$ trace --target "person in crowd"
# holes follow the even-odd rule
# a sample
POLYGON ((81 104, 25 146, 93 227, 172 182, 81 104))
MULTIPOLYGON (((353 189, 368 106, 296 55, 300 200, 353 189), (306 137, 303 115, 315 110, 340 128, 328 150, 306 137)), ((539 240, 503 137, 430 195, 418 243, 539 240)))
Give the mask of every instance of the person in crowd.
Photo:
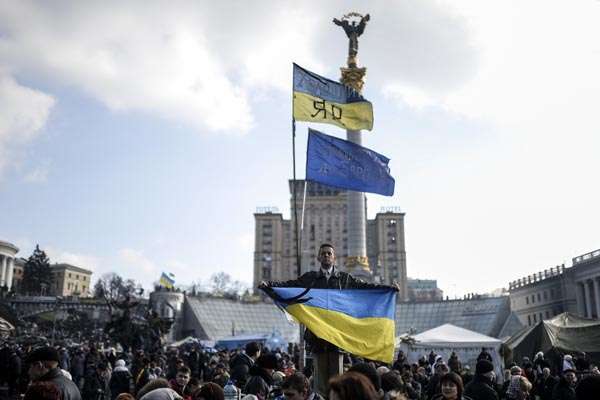
POLYGON ((440 385, 441 377, 449 372, 448 366, 440 359, 434 366, 434 374, 429 380, 426 393, 427 399, 431 400, 437 395, 441 393, 441 387, 440 385))
POLYGON ((544 368, 550 368, 550 364, 548 362, 545 358, 544 353, 540 351, 540 352, 536 353, 533 364, 534 364, 534 369, 536 373, 537 376, 541 376, 544 368))
POLYGON ((81 395, 77 386, 60 372, 59 363, 59 355, 55 348, 45 346, 37 349, 31 352, 28 359, 29 368, 28 373, 32 382, 51 382, 57 386, 60 392, 60 400, 81 400, 81 395))
POLYGON ((462 367, 459 359, 455 352, 453 351, 450 356, 448 360, 448 366, 451 372, 453 372, 457 374, 460 374, 462 367))
POLYGON ((73 357, 71 361, 71 368, 70 373, 71 371, 72 378, 76 385, 80 388, 82 388, 83 380, 85 373, 85 358, 86 358, 82 349, 78 349, 73 357))
POLYGON ((554 387, 558 381, 555 377, 551 375, 550 367, 546 367, 542 369, 542 373, 538 386, 537 393, 541 400, 552 400, 552 392, 554 387))
POLYGON ((362 374, 369 379, 375 390, 377 394, 381 397, 383 393, 381 389, 381 379, 374 366, 370 363, 360 362, 355 364, 349 368, 348 372, 356 372, 362 374))
POLYGON ((380 397, 369 379, 361 373, 350 371, 330 379, 329 384, 329 400, 379 400, 380 397))
POLYGON ((85 377, 85 381, 82 392, 83 398, 86 400, 110 400, 110 391, 109 386, 110 374, 107 363, 101 362, 96 367, 95 372, 85 377))
POLYGON ((169 383, 171 388, 176 391, 179 395, 184 396, 184 392, 187 385, 191 377, 191 370, 185 366, 180 368, 177 372, 175 379, 170 380, 169 383))
POLYGON ((566 354, 563 359, 562 369, 563 375, 567 370, 571 370, 575 371, 576 369, 572 356, 570 354, 566 354))
POLYGON ((141 400, 184 400, 181 396, 171 388, 157 388, 147 393, 139 399, 141 400))
POLYGON ((135 398, 132 394, 128 393, 121 393, 114 399, 117 400, 135 400, 135 398))
POLYGON ((201 383, 200 379, 193 377, 189 379, 189 381, 185 388, 184 392, 183 397, 187 399, 191 398, 192 394, 202 386, 201 383))
POLYGON ((323 400, 322 396, 315 392, 311 391, 308 378, 303 373, 295 373, 284 379, 281 386, 284 397, 285 400, 323 400))
POLYGON ((463 394, 464 389, 462 379, 458 373, 450 372, 441 377, 440 383, 441 389, 441 393, 434 397, 435 400, 471 400, 463 394))
POLYGON ((397 358, 392 367, 394 369, 401 371, 403 366, 408 363, 408 361, 405 354, 404 354, 403 350, 399 350, 398 353, 397 358))
POLYGON ((169 383, 166 379, 162 378, 159 378, 151 380, 138 391, 136 395, 136 399, 138 399, 138 400, 148 393, 156 389, 163 388, 168 388, 170 389, 169 383))
POLYGON ((500 398, 494 388, 494 367, 493 363, 485 358, 480 358, 476 365, 475 375, 471 382, 466 386, 464 392, 465 396, 472 398, 474 400, 497 400, 500 398))
POLYGON ((513 374, 513 369, 520 368, 516 366, 511 369, 511 375, 508 387, 505 396, 506 400, 527 400, 529 396, 529 392, 531 391, 532 385, 526 377, 520 374, 520 369, 513 374))
POLYGON ((271 390, 273 383, 272 375, 277 366, 277 358, 272 354, 263 354, 257 359, 256 364, 251 367, 249 373, 250 376, 244 388, 243 393, 250 394, 256 395, 260 399, 266 399, 271 390))
POLYGON ((239 353, 231 359, 230 363, 231 379, 237 387, 244 387, 249 377, 249 370, 256 362, 261 353, 260 345, 256 342, 251 342, 246 344, 244 352, 239 353))
POLYGON ((23 399, 24 400, 61 400, 61 392, 57 385, 52 382, 48 381, 39 381, 31 384, 28 390, 23 399))
POLYGON ((111 399, 115 400, 118 395, 124 393, 133 393, 134 389, 133 378, 131 374, 127 368, 124 359, 119 359, 115 361, 115 367, 113 371, 109 382, 109 386, 111 394, 111 399))
POLYGON ((493 360, 491 354, 484 348, 482 348, 477 358, 477 361, 479 361, 483 359, 489 361, 489 362, 493 362, 493 360))
POLYGON ((473 378, 473 374, 469 365, 465 365, 460 375, 461 375, 462 380, 464 385, 466 386, 473 378))
POLYGON ((381 389, 383 393, 383 400, 389 400, 404 399, 404 394, 406 394, 406 387, 399 374, 400 373, 395 370, 389 371, 381 375, 381 389))
POLYGON ((153 379, 154 375, 153 366, 149 358, 145 357, 142 357, 139 370, 135 378, 135 389, 136 393, 140 391, 142 387, 143 387, 149 382, 153 379))
POLYGON ((402 379, 404 383, 406 391, 406 394, 409 400, 420 400, 422 393, 422 387, 420 383, 413 378, 413 373, 409 370, 405 370, 402 374, 402 379))
POLYGON ((214 383, 210 382, 195 390, 192 394, 191 399, 194 400, 224 400, 224 392, 222 388, 218 385, 214 383))
POLYGON ((577 382, 577 378, 575 369, 567 369, 563 371, 563 374, 559 381, 555 386, 552 393, 552 400, 576 400, 576 395, 575 389, 577 382))

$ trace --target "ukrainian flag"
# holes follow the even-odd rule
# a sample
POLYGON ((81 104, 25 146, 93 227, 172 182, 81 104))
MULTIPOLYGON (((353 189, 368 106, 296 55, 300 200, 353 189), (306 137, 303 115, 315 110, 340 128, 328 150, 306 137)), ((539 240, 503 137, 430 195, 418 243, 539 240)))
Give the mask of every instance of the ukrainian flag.
POLYGON ((172 273, 168 273, 162 272, 159 282, 160 285, 169 289, 173 289, 175 281, 174 279, 174 275, 172 273))
POLYGON ((395 312, 397 292, 393 288, 353 289, 310 289, 291 287, 269 287, 265 291, 276 301, 277 305, 305 326, 318 337, 327 341, 352 354, 373 360, 377 360, 389 363, 393 362, 395 339, 395 312))
POLYGON ((325 78, 304 69, 294 63, 293 70, 293 115, 296 120, 332 124, 348 130, 359 130, 363 129, 372 130, 373 124, 373 113, 372 104, 353 89, 340 83, 325 78))

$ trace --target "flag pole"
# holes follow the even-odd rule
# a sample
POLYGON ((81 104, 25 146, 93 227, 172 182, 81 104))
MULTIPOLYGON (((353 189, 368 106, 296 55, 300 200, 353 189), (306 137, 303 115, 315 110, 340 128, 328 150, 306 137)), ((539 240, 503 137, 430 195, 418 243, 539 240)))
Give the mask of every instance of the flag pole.
MULTIPOLYGON (((296 273, 299 278, 301 274, 300 236, 299 238, 297 213, 296 168, 296 150, 295 146, 296 138, 296 123, 294 115, 294 107, 295 97, 292 89, 292 148, 293 170, 293 203, 295 231, 296 253, 297 270, 296 273)), ((305 365, 305 354, 303 333, 304 333, 303 325, 299 324, 299 358, 298 362, 300 370, 303 370, 305 365)))

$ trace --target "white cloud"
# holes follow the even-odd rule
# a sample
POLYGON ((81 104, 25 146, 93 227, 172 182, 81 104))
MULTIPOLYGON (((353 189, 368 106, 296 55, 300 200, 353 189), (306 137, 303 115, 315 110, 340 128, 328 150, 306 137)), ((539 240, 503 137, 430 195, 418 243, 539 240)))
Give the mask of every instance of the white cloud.
POLYGON ((35 168, 27 173, 24 177, 25 182, 32 183, 43 183, 47 182, 48 178, 49 170, 49 165, 40 165, 35 168))
POLYGON ((41 249, 45 251, 52 264, 57 263, 65 263, 93 271, 96 276, 102 268, 102 262, 99 257, 92 255, 71 252, 58 249, 51 246, 41 247, 41 249))
POLYGON ((0 175, 10 162, 15 162, 19 157, 19 153, 25 145, 31 142, 40 132, 46 123, 50 112, 55 102, 52 97, 42 92, 21 85, 7 72, 0 69, 0 175))

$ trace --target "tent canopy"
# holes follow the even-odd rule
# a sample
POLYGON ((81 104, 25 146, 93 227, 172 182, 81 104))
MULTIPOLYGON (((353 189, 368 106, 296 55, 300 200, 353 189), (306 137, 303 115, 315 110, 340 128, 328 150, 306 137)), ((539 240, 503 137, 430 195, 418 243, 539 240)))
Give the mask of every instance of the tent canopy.
POLYGON ((519 332, 509 339, 506 343, 511 352, 512 360, 519 361, 524 357, 532 358, 538 351, 555 353, 557 363, 562 354, 570 353, 585 352, 597 359, 600 355, 600 321, 587 319, 568 313, 562 313, 549 320, 542 321, 530 328, 519 332))
POLYGON ((450 324, 445 324, 440 326, 413 336, 415 342, 414 347, 424 346, 429 347, 433 346, 450 348, 455 347, 477 347, 496 348, 501 344, 501 340, 491 337, 450 324))

